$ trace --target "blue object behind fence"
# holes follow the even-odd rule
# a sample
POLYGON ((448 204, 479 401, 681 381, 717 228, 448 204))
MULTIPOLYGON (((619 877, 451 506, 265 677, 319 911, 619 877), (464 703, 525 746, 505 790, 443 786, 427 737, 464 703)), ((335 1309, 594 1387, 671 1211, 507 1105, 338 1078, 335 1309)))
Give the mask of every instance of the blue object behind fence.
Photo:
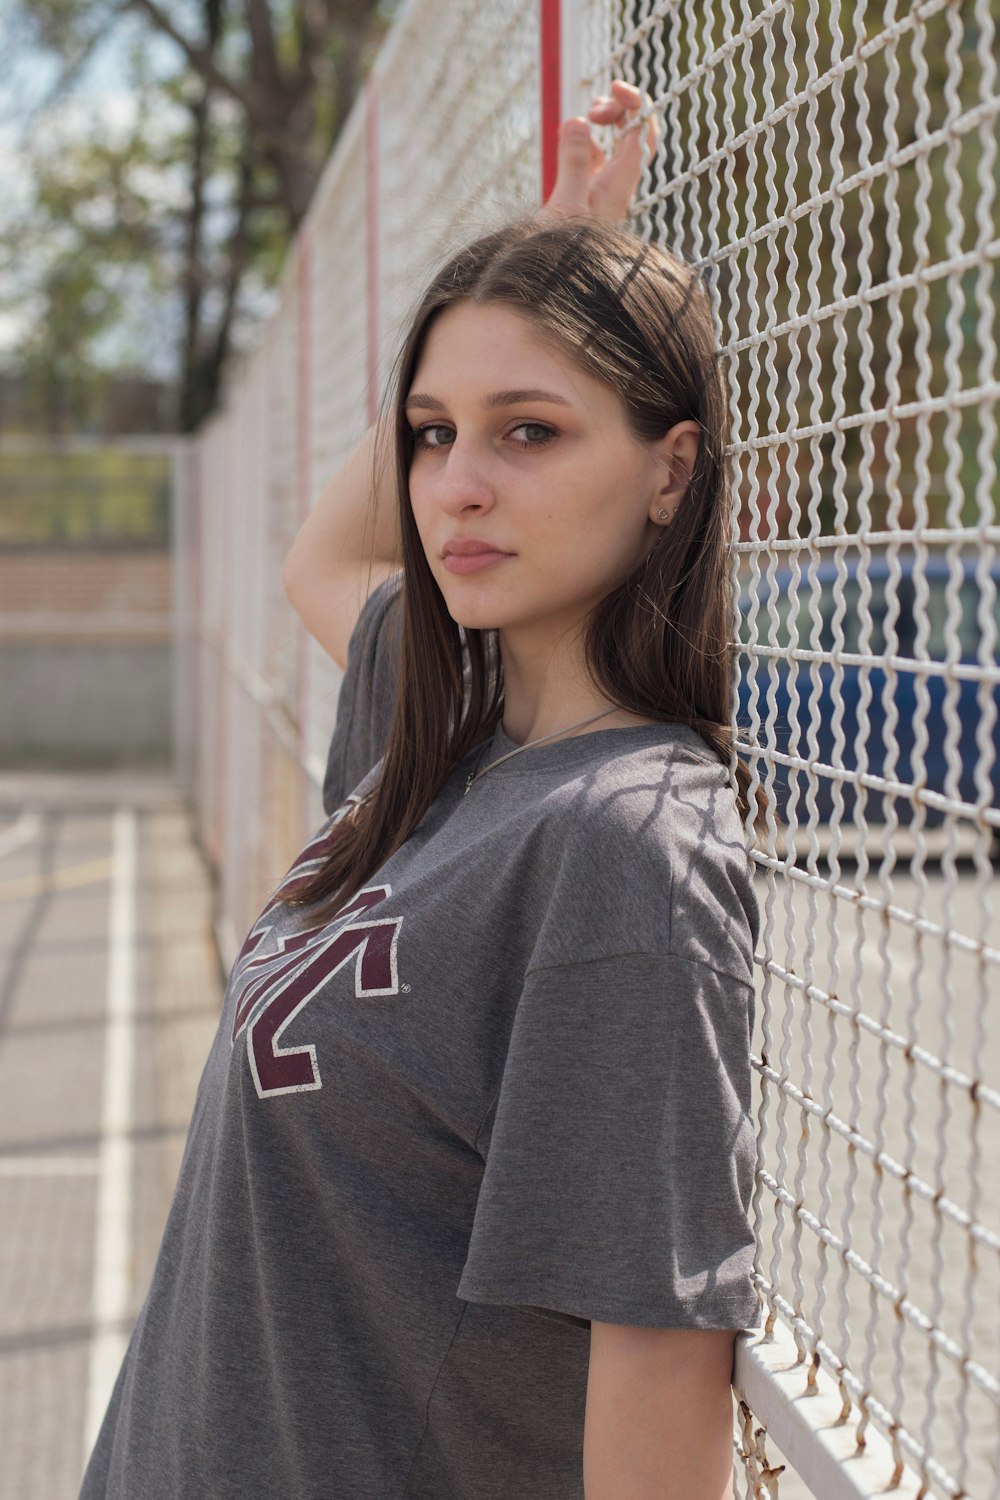
MULTIPOLYGON (((877 658, 876 666, 841 662, 839 676, 833 663, 756 658, 757 711, 761 720, 757 743, 768 744, 767 726, 772 724, 777 751, 850 772, 860 770, 911 786, 919 769, 914 749, 923 747, 922 788, 976 805, 982 799, 975 772, 983 753, 977 741, 984 692, 992 698, 996 714, 986 746, 985 775, 991 805, 1000 804, 1000 686, 984 689, 978 680, 949 681, 945 677, 887 668, 887 613, 894 600, 898 608, 892 654, 899 658, 927 657, 939 663, 948 659, 947 645, 957 631, 963 663, 978 664, 982 630, 979 622, 980 594, 975 559, 965 559, 950 622, 947 590, 950 573, 945 558, 931 558, 926 567, 927 601, 918 598, 919 580, 909 559, 901 560, 902 577, 893 590, 886 560, 870 563, 869 639, 864 641, 861 581, 849 573, 839 620, 844 654, 860 653, 877 658), (949 755, 956 746, 960 775, 949 783, 949 755), (859 743, 863 697, 869 725, 866 739, 859 743), (953 700, 958 728, 949 730, 946 703, 953 700)), ((756 640, 785 649, 819 649, 830 653, 834 647, 836 565, 826 562, 815 570, 815 588, 803 567, 794 608, 789 568, 777 569, 773 583, 764 573, 757 591, 756 640), (821 620, 817 637, 810 601, 815 599, 821 620)), ((775 770, 774 789, 781 818, 787 819, 791 796, 797 791, 797 821, 829 821, 837 800, 843 798, 843 817, 850 819, 863 796, 865 822, 884 822, 889 795, 780 765, 775 770)), ((755 658, 742 655, 738 714, 742 740, 752 739, 751 713, 755 658)), ((746 590, 741 599, 741 638, 748 639, 746 622, 753 596, 746 590)), ((914 805, 905 797, 895 798, 900 822, 910 821, 914 805)), ((944 813, 929 806, 927 825, 941 824, 944 813)), ((995 594, 991 608, 1000 638, 1000 605, 995 594)), ((994 588, 1000 592, 1000 562, 990 571, 994 588)))

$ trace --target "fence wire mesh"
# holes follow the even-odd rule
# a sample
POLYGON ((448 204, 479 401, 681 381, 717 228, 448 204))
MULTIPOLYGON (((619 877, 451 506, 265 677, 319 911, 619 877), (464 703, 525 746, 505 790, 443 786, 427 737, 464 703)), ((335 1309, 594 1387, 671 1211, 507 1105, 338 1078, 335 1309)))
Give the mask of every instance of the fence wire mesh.
MULTIPOLYGON (((766 1336, 739 1351, 739 1493, 1000 1497, 1000 1030, 995 1017, 1000 939, 992 877, 1000 839, 996 282, 997 112, 996 16, 991 0, 843 5, 839 0, 564 0, 561 9, 562 116, 581 111, 618 76, 638 84, 664 127, 638 187, 632 226, 699 265, 712 297, 734 424, 729 456, 738 537, 732 563, 739 746, 769 804, 767 836, 752 843, 762 907, 755 1062, 759 1158, 753 1205, 766 1336), (768 1453, 766 1427, 786 1451, 785 1471, 768 1453), (780 1377, 768 1348, 789 1354, 780 1377)), ((319 792, 340 673, 298 627, 281 591, 281 565, 309 504, 365 431, 410 308, 431 271, 458 244, 541 201, 541 7, 521 1, 407 0, 342 136, 286 270, 279 306, 219 415, 200 434, 192 576, 199 607, 191 691, 197 703, 196 798, 205 841, 220 868, 220 936, 228 954, 323 813, 319 792)))

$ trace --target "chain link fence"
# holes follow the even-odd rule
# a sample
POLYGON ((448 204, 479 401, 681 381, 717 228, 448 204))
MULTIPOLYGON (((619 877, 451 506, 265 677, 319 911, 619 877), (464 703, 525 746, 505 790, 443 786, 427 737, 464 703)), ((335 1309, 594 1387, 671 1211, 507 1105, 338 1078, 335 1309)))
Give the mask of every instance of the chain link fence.
POLYGON ((772 806, 768 834, 752 847, 762 904, 755 1070, 759 1156, 754 1208, 765 1331, 738 1348, 737 1494, 1000 1498, 1000 1031, 995 1014, 1000 946, 993 865, 1000 827, 996 294, 997 22, 990 0, 871 5, 830 0, 571 0, 477 6, 466 0, 407 0, 344 131, 286 267, 279 306, 219 414, 200 432, 179 511, 183 589, 196 623, 183 660, 201 835, 220 870, 220 940, 227 957, 323 813, 320 789, 340 673, 297 624, 281 590, 282 562, 311 503, 372 420, 400 330, 430 271, 457 245, 539 202, 551 176, 553 127, 621 76, 643 88, 665 128, 636 195, 634 229, 696 262, 712 294, 734 421, 729 455, 740 536, 732 560, 739 742, 772 806))

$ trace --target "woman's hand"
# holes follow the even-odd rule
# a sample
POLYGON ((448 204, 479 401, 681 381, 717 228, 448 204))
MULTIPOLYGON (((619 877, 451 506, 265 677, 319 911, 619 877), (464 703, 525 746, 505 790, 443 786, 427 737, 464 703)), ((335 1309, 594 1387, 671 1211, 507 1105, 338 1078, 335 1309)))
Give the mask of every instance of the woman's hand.
POLYGON ((571 116, 560 126, 557 177, 551 196, 535 217, 542 221, 568 214, 588 213, 616 224, 627 218, 643 164, 643 136, 651 155, 661 134, 657 117, 650 112, 643 128, 640 112, 644 97, 648 107, 652 100, 633 85, 617 78, 611 83, 612 97, 598 96, 589 110, 587 119, 571 116), (609 159, 591 134, 590 124, 623 127, 609 159))

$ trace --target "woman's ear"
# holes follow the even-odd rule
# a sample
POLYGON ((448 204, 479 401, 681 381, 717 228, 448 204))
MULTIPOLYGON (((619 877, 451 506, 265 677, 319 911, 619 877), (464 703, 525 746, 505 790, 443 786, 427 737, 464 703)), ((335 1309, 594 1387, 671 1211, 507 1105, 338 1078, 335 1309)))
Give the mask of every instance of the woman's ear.
POLYGON ((654 496, 651 514, 662 522, 661 510, 667 509, 670 521, 683 500, 697 460, 701 436, 701 425, 693 420, 684 420, 674 425, 656 445, 655 454, 657 462, 665 471, 664 478, 666 482, 659 485, 654 496))

